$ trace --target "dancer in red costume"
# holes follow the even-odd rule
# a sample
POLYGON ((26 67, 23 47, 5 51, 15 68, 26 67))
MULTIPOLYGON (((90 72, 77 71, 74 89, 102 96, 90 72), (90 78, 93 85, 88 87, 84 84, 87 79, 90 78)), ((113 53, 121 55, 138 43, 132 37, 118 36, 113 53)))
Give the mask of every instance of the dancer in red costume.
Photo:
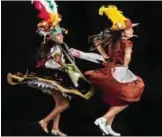
POLYGON ((113 24, 111 28, 105 30, 99 34, 90 37, 90 40, 93 44, 93 49, 97 49, 104 59, 104 67, 97 70, 93 70, 85 72, 85 75, 92 84, 99 88, 103 91, 103 100, 111 106, 107 113, 106 113, 100 118, 96 119, 95 124, 99 126, 103 133, 108 135, 109 134, 117 136, 120 136, 120 133, 116 133, 116 132, 112 130, 112 124, 115 117, 118 113, 122 111, 130 105, 128 104, 139 101, 143 92, 144 88, 144 84, 143 80, 139 77, 133 74, 128 68, 129 64, 131 60, 131 56, 133 44, 129 39, 133 37, 133 27, 137 25, 132 23, 131 20, 123 16, 122 12, 118 10, 116 6, 109 5, 108 7, 104 7, 104 6, 99 9, 99 15, 103 15, 104 12, 112 22, 113 24), (107 48, 107 50, 104 49, 107 48))

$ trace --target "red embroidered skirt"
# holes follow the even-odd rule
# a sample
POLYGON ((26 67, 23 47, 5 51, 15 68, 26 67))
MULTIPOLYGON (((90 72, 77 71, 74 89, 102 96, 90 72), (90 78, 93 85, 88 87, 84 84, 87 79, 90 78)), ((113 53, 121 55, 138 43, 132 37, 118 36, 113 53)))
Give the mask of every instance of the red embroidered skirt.
POLYGON ((131 82, 125 83, 121 83, 115 80, 112 75, 112 68, 116 66, 114 63, 107 63, 104 68, 101 69, 88 71, 84 73, 87 78, 92 84, 96 86, 103 91, 103 100, 110 105, 115 106, 127 105, 128 104, 134 102, 139 101, 143 92, 144 88, 144 84, 143 80, 139 77, 137 77, 137 80, 131 82))

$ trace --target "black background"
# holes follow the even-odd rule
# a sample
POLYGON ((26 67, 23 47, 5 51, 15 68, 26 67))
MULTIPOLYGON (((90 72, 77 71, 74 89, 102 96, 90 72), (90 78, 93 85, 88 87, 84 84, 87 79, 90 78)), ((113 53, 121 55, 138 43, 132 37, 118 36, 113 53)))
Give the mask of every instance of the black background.
MULTIPOLYGON (((161 124, 162 126, 162 71, 162 41, 162 2, 83 2, 67 2, 57 1, 59 13, 63 16, 62 26, 69 30, 69 34, 64 37, 69 46, 86 51, 88 51, 89 47, 87 39, 89 35, 98 33, 106 27, 110 27, 110 23, 106 17, 97 15, 99 7, 103 5, 114 4, 120 8, 124 13, 126 17, 130 17, 133 22, 138 22, 141 24, 135 29, 135 33, 140 37, 133 39, 134 45, 130 69, 136 74, 140 76, 144 79, 146 87, 144 93, 140 102, 133 104, 126 110, 119 114, 114 121, 113 128, 123 134, 121 135, 162 135, 161 124)), ((36 32, 36 25, 38 22, 37 13, 31 2, 6 2, 2 1, 2 52, 2 75, 1 79, 2 83, 2 135, 46 135, 40 128, 37 122, 39 120, 50 112, 54 106, 51 96, 44 94, 37 90, 23 86, 17 86, 13 87, 8 84, 6 79, 7 73, 11 72, 14 73, 18 71, 25 72, 28 68, 30 72, 35 70, 35 62, 36 51, 39 47, 42 39, 36 32)), ((100 94, 98 92, 93 98, 88 101, 86 101, 78 97, 74 98, 71 103, 71 107, 67 111, 62 114, 60 128, 69 135, 101 135, 100 130, 92 123, 96 118, 104 114, 108 110, 108 106, 102 102, 100 94)), ((77 60, 77 64, 81 69, 83 71, 97 67, 99 67, 91 63, 85 61, 77 60)))

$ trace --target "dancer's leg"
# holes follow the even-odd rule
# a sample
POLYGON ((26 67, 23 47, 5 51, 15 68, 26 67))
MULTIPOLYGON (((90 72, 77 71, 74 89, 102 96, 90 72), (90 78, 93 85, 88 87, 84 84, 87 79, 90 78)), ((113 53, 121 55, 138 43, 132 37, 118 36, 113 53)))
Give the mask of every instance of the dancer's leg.
POLYGON ((107 127, 106 128, 106 129, 109 134, 116 136, 120 136, 120 133, 118 133, 114 131, 113 132, 112 125, 112 124, 114 120, 116 115, 128 107, 128 105, 124 105, 126 106, 114 106, 110 107, 109 111, 104 115, 104 119, 105 117, 107 122, 105 126, 107 127))
POLYGON ((127 105, 123 106, 114 106, 110 107, 110 109, 108 111, 103 117, 105 117, 107 120, 108 125, 112 125, 114 119, 116 114, 120 113, 122 111, 129 106, 127 105))
POLYGON ((55 97, 57 98, 58 104, 48 116, 43 119, 44 122, 47 123, 51 120, 53 119, 59 114, 65 110, 69 107, 69 101, 65 98, 58 92, 56 92, 55 97))
POLYGON ((45 132, 48 133, 47 126, 49 121, 55 118, 54 127, 59 129, 59 125, 60 113, 64 111, 64 110, 68 108, 69 104, 69 101, 64 98, 58 91, 52 91, 52 96, 54 100, 56 105, 55 106, 55 107, 50 114, 40 121, 39 123, 45 132))

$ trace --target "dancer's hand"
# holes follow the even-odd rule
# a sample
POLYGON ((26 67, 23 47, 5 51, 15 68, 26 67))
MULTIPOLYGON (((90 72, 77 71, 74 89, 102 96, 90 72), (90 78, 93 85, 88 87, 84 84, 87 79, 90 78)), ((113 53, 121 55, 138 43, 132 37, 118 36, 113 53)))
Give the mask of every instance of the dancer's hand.
POLYGON ((104 59, 104 60, 103 64, 102 62, 103 66, 105 66, 114 60, 110 59, 112 58, 108 58, 104 59))
POLYGON ((70 49, 72 56, 75 57, 79 58, 80 56, 80 52, 76 50, 70 49))
POLYGON ((110 58, 105 58, 104 61, 104 63, 107 63, 112 62, 112 59, 110 58))

